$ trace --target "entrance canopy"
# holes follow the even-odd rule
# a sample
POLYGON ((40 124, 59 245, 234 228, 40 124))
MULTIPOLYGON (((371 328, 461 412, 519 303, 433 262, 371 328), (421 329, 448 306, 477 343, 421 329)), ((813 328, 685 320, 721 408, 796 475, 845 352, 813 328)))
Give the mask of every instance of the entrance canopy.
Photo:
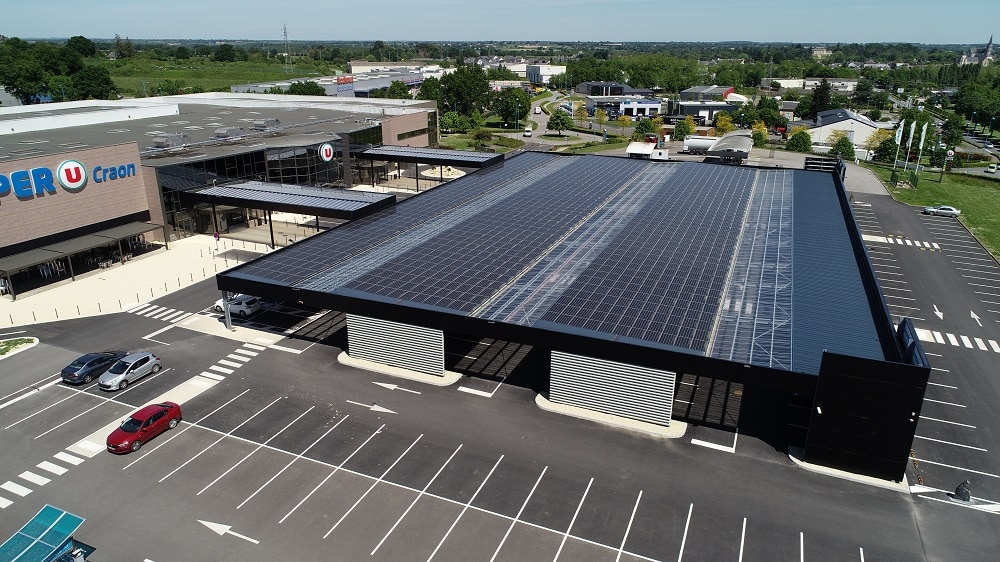
POLYGON ((385 207, 393 205, 396 198, 394 194, 352 190, 308 187, 264 182, 244 182, 219 186, 214 186, 191 192, 185 192, 184 196, 194 201, 245 208, 261 209, 348 220, 353 220, 385 207))
POLYGON ((162 225, 142 222, 133 222, 94 233, 73 238, 16 254, 0 258, 0 274, 8 275, 36 265, 67 257, 93 248, 97 248, 121 241, 134 236, 162 228, 162 225))
POLYGON ((505 155, 492 153, 396 146, 391 146, 387 145, 363 150, 355 156, 361 159, 426 164, 437 166, 450 166, 470 168, 485 168, 503 161, 505 155))

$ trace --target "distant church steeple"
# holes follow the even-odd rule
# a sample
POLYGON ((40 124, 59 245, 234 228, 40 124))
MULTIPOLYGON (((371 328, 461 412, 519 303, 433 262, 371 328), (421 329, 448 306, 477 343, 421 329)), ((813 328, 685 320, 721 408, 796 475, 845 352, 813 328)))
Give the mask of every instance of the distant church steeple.
POLYGON ((989 40, 984 48, 973 48, 963 52, 956 62, 960 65, 978 64, 984 66, 988 66, 994 62, 993 45, 993 36, 992 33, 989 40))

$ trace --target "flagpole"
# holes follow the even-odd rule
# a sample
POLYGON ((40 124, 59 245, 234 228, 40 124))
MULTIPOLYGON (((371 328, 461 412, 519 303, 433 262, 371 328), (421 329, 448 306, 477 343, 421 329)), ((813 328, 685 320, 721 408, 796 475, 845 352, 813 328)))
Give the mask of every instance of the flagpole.
POLYGON ((922 128, 921 133, 918 150, 918 157, 916 169, 919 173, 919 163, 922 157, 922 152, 925 138, 927 130, 928 124, 926 121, 922 128))
POLYGON ((898 154, 902 139, 902 131, 905 123, 905 119, 902 119, 899 124, 895 136, 895 140, 897 145, 897 149, 894 157, 893 170, 895 170, 897 166, 898 160, 898 154))

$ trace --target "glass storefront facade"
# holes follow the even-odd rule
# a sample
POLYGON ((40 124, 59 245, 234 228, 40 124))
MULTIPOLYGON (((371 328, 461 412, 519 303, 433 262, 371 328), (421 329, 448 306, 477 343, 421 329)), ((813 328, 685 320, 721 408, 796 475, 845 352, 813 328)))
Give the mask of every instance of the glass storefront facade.
MULTIPOLYGON (((338 188, 347 186, 343 158, 343 141, 333 141, 334 159, 325 163, 320 157, 318 151, 323 142, 305 146, 264 148, 218 158, 157 167, 157 178, 164 201, 163 206, 166 222, 173 237, 178 238, 198 233, 211 233, 216 230, 227 231, 230 226, 260 219, 265 213, 255 209, 243 209, 217 205, 213 219, 211 205, 192 201, 185 193, 210 186, 243 181, 259 181, 273 183, 338 188)), ((350 132, 350 151, 359 150, 383 144, 381 126, 350 132)), ((354 184, 360 178, 360 172, 352 162, 347 165, 354 184)))

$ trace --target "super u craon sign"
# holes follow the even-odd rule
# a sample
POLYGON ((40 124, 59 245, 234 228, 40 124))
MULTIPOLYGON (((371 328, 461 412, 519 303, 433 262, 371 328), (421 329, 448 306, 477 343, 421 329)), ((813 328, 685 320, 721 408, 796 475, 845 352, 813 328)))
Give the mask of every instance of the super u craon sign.
POLYGON ((136 164, 132 163, 108 166, 98 164, 88 173, 87 169, 79 160, 64 160, 53 170, 48 167, 38 167, 27 169, 15 170, 7 174, 0 173, 0 205, 5 197, 12 194, 20 200, 29 200, 57 193, 56 184, 68 192, 75 193, 84 189, 92 176, 94 183, 102 183, 136 175, 136 164))

